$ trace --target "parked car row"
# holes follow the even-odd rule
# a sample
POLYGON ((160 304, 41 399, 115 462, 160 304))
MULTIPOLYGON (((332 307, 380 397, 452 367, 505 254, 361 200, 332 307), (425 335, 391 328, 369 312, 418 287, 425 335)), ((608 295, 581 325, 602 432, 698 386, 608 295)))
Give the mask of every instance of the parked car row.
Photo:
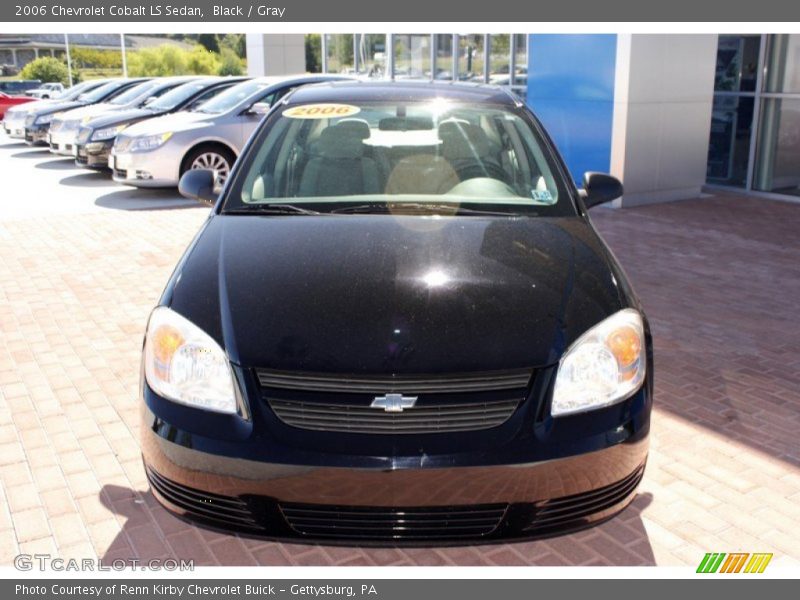
POLYGON ((249 136, 273 104, 294 88, 307 84, 348 78, 335 75, 298 75, 294 76, 256 78, 195 76, 152 78, 115 78, 81 83, 64 92, 59 98, 39 101, 7 109, 2 126, 9 137, 23 140, 30 145, 47 145, 51 153, 73 157, 79 166, 110 171, 115 182, 140 187, 175 187, 184 171, 201 168, 214 170, 217 187, 223 184, 249 136))

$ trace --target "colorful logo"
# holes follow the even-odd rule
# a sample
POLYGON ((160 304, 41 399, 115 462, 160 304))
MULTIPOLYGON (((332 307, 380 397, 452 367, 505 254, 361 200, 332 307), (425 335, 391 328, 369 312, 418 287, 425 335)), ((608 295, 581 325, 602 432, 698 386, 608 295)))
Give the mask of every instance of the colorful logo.
POLYGON ((773 556, 773 553, 706 553, 695 572, 699 573, 763 573, 773 556))

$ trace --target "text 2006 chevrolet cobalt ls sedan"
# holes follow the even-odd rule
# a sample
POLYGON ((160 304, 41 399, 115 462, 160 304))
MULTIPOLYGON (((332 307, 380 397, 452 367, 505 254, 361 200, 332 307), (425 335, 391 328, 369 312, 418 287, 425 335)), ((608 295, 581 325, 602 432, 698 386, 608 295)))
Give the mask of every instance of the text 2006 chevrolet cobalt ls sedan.
MULTIPOLYGON (((647 320, 623 272, 586 217, 587 207, 619 197, 622 185, 608 175, 587 174, 583 190, 577 191, 550 141, 529 109, 501 89, 461 84, 347 82, 300 88, 276 105, 253 136, 208 219, 178 265, 148 323, 143 356, 143 455, 153 493, 170 510, 208 525, 269 536, 373 542, 448 543, 551 535, 596 523, 621 511, 631 500, 645 466, 652 395, 652 350, 647 320)), ((197 170, 184 174, 180 191, 188 196, 213 202, 213 172, 197 170)))

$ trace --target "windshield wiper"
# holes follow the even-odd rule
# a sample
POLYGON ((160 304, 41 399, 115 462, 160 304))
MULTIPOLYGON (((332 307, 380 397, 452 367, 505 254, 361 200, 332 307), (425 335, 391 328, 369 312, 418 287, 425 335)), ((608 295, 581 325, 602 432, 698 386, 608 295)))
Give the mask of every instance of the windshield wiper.
POLYGON ((290 204, 268 204, 253 204, 225 210, 223 214, 252 214, 256 213, 261 214, 286 215, 320 215, 324 213, 290 204))
POLYGON ((449 204, 401 202, 388 204, 382 202, 348 206, 332 210, 331 213, 344 214, 377 214, 413 212, 431 213, 440 214, 445 216, 458 215, 493 216, 523 216, 519 213, 506 211, 487 210, 471 208, 449 204), (396 207, 395 211, 389 207, 396 207))

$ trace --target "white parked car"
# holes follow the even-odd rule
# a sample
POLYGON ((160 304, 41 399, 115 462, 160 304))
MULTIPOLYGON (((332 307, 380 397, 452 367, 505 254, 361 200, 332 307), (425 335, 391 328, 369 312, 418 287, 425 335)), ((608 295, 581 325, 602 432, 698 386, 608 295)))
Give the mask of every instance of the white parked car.
POLYGON ((25 95, 41 99, 52 99, 60 97, 63 93, 65 89, 62 83, 46 83, 41 85, 41 87, 29 90, 25 92, 25 95))

